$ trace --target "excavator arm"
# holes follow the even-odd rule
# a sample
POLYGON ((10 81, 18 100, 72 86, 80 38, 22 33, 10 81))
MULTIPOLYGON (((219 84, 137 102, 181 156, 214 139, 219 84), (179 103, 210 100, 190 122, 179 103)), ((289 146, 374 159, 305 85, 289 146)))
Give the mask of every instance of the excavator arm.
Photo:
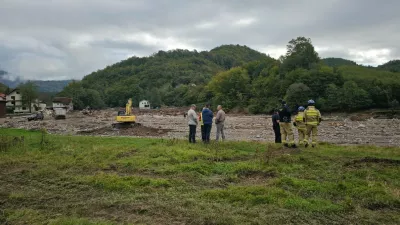
POLYGON ((125 115, 128 116, 132 115, 131 114, 132 100, 130 97, 128 100, 128 103, 126 105, 125 115))

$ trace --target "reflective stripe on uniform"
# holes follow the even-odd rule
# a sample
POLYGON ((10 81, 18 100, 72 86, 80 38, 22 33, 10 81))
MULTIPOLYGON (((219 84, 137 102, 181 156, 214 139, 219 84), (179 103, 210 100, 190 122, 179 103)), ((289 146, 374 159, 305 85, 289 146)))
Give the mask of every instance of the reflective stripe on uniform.
POLYGON ((295 116, 295 121, 298 122, 303 122, 304 114, 304 112, 299 112, 298 115, 295 116))
POLYGON ((298 130, 305 130, 306 128, 305 124, 303 118, 304 120, 304 112, 297 112, 299 113, 295 116, 295 120, 297 127, 298 130))
POLYGON ((319 120, 320 114, 319 110, 315 109, 315 107, 311 106, 306 109, 304 113, 306 122, 306 124, 311 125, 317 125, 319 124, 319 120))

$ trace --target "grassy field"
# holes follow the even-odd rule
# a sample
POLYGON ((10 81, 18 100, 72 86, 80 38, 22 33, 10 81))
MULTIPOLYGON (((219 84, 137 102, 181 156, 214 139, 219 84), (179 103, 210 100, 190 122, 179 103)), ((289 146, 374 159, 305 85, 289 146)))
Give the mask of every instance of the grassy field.
POLYGON ((38 131, 27 131, 12 129, 0 129, 0 137, 5 135, 12 136, 24 136, 24 142, 0 151, 0 224, 191 224, 400 224, 400 149, 365 146, 338 146, 323 144, 317 148, 295 150, 282 148, 278 145, 253 142, 232 142, 192 145, 182 141, 172 140, 111 137, 95 137, 47 135, 42 143, 42 134, 38 131))

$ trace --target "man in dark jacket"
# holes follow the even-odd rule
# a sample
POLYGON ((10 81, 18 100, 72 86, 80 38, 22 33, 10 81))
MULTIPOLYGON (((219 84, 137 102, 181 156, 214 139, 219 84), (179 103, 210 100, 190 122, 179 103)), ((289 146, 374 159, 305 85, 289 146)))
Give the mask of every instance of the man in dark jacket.
POLYGON ((210 141, 210 135, 212 126, 213 118, 214 117, 213 112, 208 108, 210 108, 210 104, 207 104, 205 108, 203 109, 202 114, 202 120, 204 124, 205 139, 204 141, 205 143, 209 143, 210 141))
POLYGON ((279 116, 278 112, 280 112, 276 109, 275 108, 274 113, 272 117, 273 128, 275 135, 275 143, 281 143, 281 137, 279 121, 279 116))
POLYGON ((291 112, 285 101, 281 101, 282 105, 282 107, 279 111, 279 115, 280 121, 279 119, 280 128, 282 139, 282 143, 287 147, 291 147, 295 148, 297 147, 294 142, 294 135, 291 120, 291 112), (289 139, 289 143, 287 143, 287 138, 289 139))

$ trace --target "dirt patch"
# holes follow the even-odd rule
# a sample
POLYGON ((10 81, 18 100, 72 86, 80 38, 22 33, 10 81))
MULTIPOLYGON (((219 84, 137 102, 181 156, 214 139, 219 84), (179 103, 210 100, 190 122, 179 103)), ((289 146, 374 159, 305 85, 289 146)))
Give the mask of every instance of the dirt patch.
POLYGON ((113 127, 104 127, 91 130, 78 131, 77 134, 84 135, 108 135, 115 136, 119 135, 126 136, 141 136, 139 137, 148 136, 159 136, 167 133, 171 131, 171 129, 167 129, 155 128, 143 126, 134 126, 136 127, 128 128, 122 128, 117 130, 112 128, 113 127))
POLYGON ((269 156, 273 156, 288 155, 297 154, 301 153, 301 152, 300 148, 294 148, 280 147, 282 148, 272 149, 268 150, 268 151, 264 153, 269 156))
POLYGON ((377 111, 372 113, 373 118, 376 119, 399 119, 400 117, 400 112, 395 110, 391 111, 377 111))
POLYGON ((146 110, 135 108, 133 109, 133 113, 136 115, 144 115, 148 114, 155 115, 179 116, 183 118, 184 118, 184 114, 188 111, 188 108, 186 107, 164 107, 166 108, 156 109, 144 109, 146 110))
POLYGON ((365 121, 371 118, 373 116, 370 114, 358 114, 356 115, 350 116, 349 120, 350 119, 352 121, 365 121))
POLYGON ((367 203, 364 207, 374 211, 389 209, 395 210, 400 208, 400 201, 397 201, 391 204, 386 203, 378 202, 367 203))
POLYGON ((250 170, 241 170, 237 172, 237 178, 239 178, 230 182, 241 184, 244 185, 264 185, 269 180, 273 178, 278 177, 278 172, 274 171, 270 171, 250 170))
POLYGON ((270 178, 277 177, 278 174, 274 171, 267 171, 249 170, 242 170, 238 172, 238 176, 241 178, 245 178, 249 179, 254 178, 252 179, 263 178, 270 178))
POLYGON ((135 149, 133 149, 126 152, 122 152, 116 155, 117 158, 122 158, 129 157, 136 153, 138 151, 135 149))
POLYGON ((345 166, 349 166, 366 163, 374 163, 384 165, 400 165, 400 160, 391 159, 381 158, 370 157, 366 157, 361 159, 355 160, 354 160, 345 164, 345 166))

